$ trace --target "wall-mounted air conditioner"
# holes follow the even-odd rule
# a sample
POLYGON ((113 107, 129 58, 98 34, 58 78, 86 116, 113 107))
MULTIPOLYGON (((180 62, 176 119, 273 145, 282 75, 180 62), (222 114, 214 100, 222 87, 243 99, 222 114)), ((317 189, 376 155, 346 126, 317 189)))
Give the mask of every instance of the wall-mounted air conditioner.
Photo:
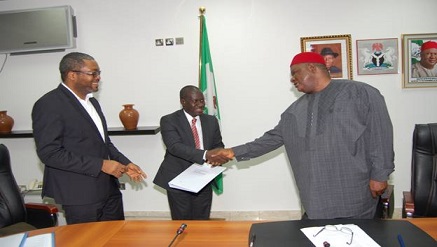
POLYGON ((17 54, 23 54, 56 51, 63 50, 76 47, 75 37, 77 37, 75 17, 71 6, 61 6, 57 7, 52 7, 35 9, 17 10, 0 12, 0 53, 16 55, 17 54))

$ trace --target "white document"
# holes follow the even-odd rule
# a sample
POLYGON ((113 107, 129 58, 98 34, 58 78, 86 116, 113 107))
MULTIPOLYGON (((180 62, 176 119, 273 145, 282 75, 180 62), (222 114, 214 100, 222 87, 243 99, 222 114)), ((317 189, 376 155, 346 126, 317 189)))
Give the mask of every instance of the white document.
POLYGON ((0 237, 0 246, 20 247, 24 245, 23 244, 27 236, 27 233, 18 233, 20 234, 16 234, 3 237, 0 237))
POLYGON ((187 191, 197 193, 219 174, 223 172, 226 168, 221 166, 217 166, 213 167, 209 165, 205 165, 193 164, 179 175, 169 182, 169 187, 173 188, 187 191))
POLYGON ((28 232, 24 233, 16 234, 4 237, 0 237, 0 246, 11 247, 55 247, 54 233, 49 233, 28 237, 28 232))
POLYGON ((33 236, 31 237, 27 237, 24 242, 23 247, 53 247, 55 246, 55 242, 54 233, 52 232, 53 233, 49 233, 38 235, 33 236))
POLYGON ((349 246, 346 242, 350 241, 352 235, 344 233, 340 231, 334 231, 324 230, 314 237, 324 226, 302 228, 301 230, 312 243, 316 246, 323 246, 325 241, 329 243, 331 247, 381 247, 371 237, 358 226, 353 224, 347 224, 343 225, 342 224, 338 225, 334 225, 339 229, 342 227, 347 227, 353 231, 353 239, 351 244, 349 246))

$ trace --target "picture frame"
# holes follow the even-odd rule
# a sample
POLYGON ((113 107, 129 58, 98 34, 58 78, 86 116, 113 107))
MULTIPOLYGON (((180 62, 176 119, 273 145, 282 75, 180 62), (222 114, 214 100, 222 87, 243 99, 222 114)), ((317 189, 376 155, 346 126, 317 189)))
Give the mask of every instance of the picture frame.
POLYGON ((399 59, 398 38, 385 38, 383 39, 368 39, 356 40, 357 74, 360 75, 367 75, 390 74, 399 74, 399 59))
POLYGON ((352 71, 351 46, 351 34, 345 34, 343 35, 313 36, 314 37, 300 37, 301 44, 301 48, 302 52, 315 52, 324 55, 327 67, 330 71, 332 78, 345 79, 353 79, 352 71))
MULTIPOLYGON (((403 72, 403 88, 426 88, 437 87, 437 76, 433 75, 425 75, 418 71, 420 70, 420 64, 421 59, 420 55, 421 51, 421 45, 428 41, 433 41, 437 42, 437 33, 425 33, 423 34, 402 34, 402 54, 403 64, 402 68, 403 72)), ((434 69, 431 71, 437 71, 437 65, 434 65, 434 69)))

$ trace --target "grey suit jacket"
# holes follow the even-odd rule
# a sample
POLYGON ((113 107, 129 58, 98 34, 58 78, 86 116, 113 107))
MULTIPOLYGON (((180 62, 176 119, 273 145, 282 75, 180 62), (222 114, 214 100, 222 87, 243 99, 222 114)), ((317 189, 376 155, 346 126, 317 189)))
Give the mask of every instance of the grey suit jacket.
MULTIPOLYGON (((162 117, 160 122, 161 132, 164 144, 166 145, 166 151, 164 159, 155 177, 153 182, 157 185, 165 189, 169 189, 168 182, 181 173, 193 163, 203 164, 204 162, 203 158, 204 150, 199 150, 195 148, 194 138, 189 124, 183 110, 178 110, 178 111, 162 117)), ((202 114, 200 118, 202 129, 204 149, 208 150, 220 147, 224 147, 222 140, 220 129, 217 119, 213 116, 202 114)))
POLYGON ((103 159, 112 159, 126 165, 131 161, 120 153, 112 143, 108 135, 106 121, 98 103, 94 98, 90 99, 102 121, 105 139, 104 141, 90 116, 77 99, 67 88, 60 84, 57 88, 44 95, 35 103, 32 111, 33 131, 38 156, 45 165, 42 196, 53 197, 57 203, 68 205, 81 205, 93 203, 105 200, 114 189, 118 189, 118 179, 101 171, 103 159))

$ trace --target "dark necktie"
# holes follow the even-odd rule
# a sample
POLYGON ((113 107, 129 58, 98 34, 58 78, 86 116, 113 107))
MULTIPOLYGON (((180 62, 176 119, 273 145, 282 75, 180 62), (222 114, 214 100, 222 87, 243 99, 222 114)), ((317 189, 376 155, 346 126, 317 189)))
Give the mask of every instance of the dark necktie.
POLYGON ((196 122, 197 120, 198 119, 194 118, 192 120, 191 128, 193 135, 195 143, 195 145, 196 149, 200 149, 200 141, 198 133, 196 126, 196 122))

